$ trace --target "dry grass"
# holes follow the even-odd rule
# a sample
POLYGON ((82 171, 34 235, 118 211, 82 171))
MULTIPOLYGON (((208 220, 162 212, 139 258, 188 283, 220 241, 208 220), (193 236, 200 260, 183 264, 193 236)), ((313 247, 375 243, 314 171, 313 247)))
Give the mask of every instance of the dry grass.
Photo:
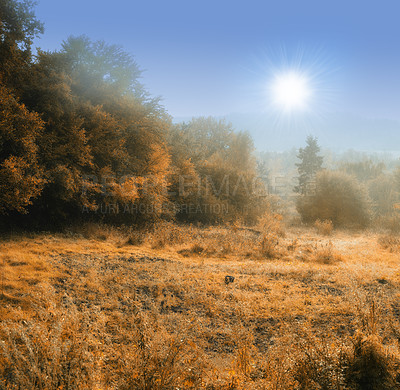
POLYGON ((328 240, 306 229, 286 232, 284 237, 271 223, 268 229, 243 227, 215 228, 184 227, 165 224, 155 229, 134 234, 133 230, 93 228, 86 236, 77 232, 61 235, 42 234, 30 238, 17 237, 2 242, 0 267, 4 283, 2 298, 0 334, 0 388, 14 389, 284 389, 398 389, 400 322, 399 253, 382 248, 374 234, 337 232, 328 240), (276 252, 265 251, 266 236, 278 241, 270 245, 276 252), (225 275, 234 275, 235 282, 225 285, 225 275))
POLYGON ((390 234, 395 235, 400 233, 400 220, 399 209, 400 208, 396 207, 396 213, 393 215, 384 216, 378 217, 376 221, 376 225, 380 228, 385 230, 389 232, 390 234))
POLYGON ((392 234, 390 235, 384 235, 380 237, 379 236, 378 242, 380 246, 384 249, 388 250, 391 252, 400 252, 400 237, 399 237, 392 234))
POLYGON ((325 264, 334 264, 337 262, 342 261, 342 256, 335 250, 331 241, 328 241, 330 242, 321 245, 320 247, 316 246, 316 250, 313 253, 313 260, 318 263, 325 264))

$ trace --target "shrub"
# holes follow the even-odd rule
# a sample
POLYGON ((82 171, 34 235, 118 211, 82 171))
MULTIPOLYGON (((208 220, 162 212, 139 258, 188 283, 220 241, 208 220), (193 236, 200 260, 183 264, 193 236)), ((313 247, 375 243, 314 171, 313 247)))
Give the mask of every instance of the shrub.
POLYGON ((270 258, 275 258, 280 256, 279 239, 279 238, 276 234, 272 233, 265 233, 262 237, 262 238, 260 242, 260 253, 263 257, 270 258))
POLYGON ((342 388, 343 379, 341 373, 342 369, 340 356, 341 352, 340 349, 333 348, 329 348, 314 341, 314 344, 305 344, 303 347, 303 351, 302 356, 295 361, 293 373, 294 378, 298 383, 298 389, 303 390, 315 390, 319 389, 332 390, 342 388))
POLYGON ((327 243, 329 244, 324 245, 323 244, 321 248, 316 249, 316 250, 313 254, 313 260, 318 263, 327 264, 333 264, 337 262, 342 261, 342 258, 340 254, 335 251, 332 242, 327 243))
POLYGON ((400 233, 400 217, 397 213, 396 215, 390 216, 384 219, 384 227, 389 230, 392 234, 396 234, 400 233))
POLYGON ((145 240, 145 235, 143 232, 139 231, 132 231, 128 236, 127 241, 126 239, 125 245, 128 245, 139 246, 143 244, 145 240))
POLYGON ((396 234, 400 233, 400 204, 398 203, 393 203, 390 212, 384 215, 379 218, 377 218, 377 222, 379 226, 383 228, 388 230, 392 234, 396 234))
POLYGON ((357 180, 353 177, 341 172, 329 171, 322 171, 317 174, 315 191, 313 194, 299 197, 297 201, 297 209, 301 216, 303 222, 308 223, 313 223, 317 220, 331 220, 334 227, 366 227, 370 221, 371 217, 371 206, 368 196, 364 187, 359 184, 357 180))
POLYGON ((284 228, 282 225, 282 217, 280 214, 274 213, 268 210, 259 218, 258 222, 257 227, 261 232, 266 233, 266 232, 273 233, 280 237, 285 237, 285 233, 284 228))
POLYGON ((395 181, 392 175, 388 175, 382 174, 374 179, 367 183, 368 187, 368 192, 373 204, 373 211, 376 216, 390 216, 396 214, 396 209, 395 205, 398 200, 398 193, 396 187, 395 181))
POLYGON ((267 211, 260 217, 258 223, 257 227, 261 232, 260 249, 260 253, 262 257, 273 258, 280 257, 281 253, 280 242, 280 238, 285 237, 285 232, 283 228, 281 223, 282 217, 280 214, 274 213, 267 211))
POLYGON ((352 389, 367 390, 386 390, 398 388, 396 384, 394 364, 395 359, 386 352, 378 337, 374 335, 366 336, 361 334, 357 334, 353 343, 353 351, 348 357, 346 373, 346 382, 350 385, 352 389))
POLYGON ((144 313, 138 313, 131 319, 126 318, 125 329, 121 329, 126 341, 119 346, 119 350, 112 353, 116 363, 115 370, 109 372, 110 376, 107 380, 108 384, 117 384, 116 388, 121 390, 136 389, 152 389, 163 390, 181 388, 199 388, 201 378, 203 374, 196 353, 197 347, 182 334, 176 337, 169 335, 162 326, 152 324, 144 313))
POLYGON ((110 236, 111 227, 103 224, 97 223, 92 223, 88 222, 90 223, 85 223, 79 226, 73 227, 72 230, 79 234, 81 234, 84 238, 97 240, 104 241, 110 236))
POLYGON ((315 226, 318 233, 326 236, 330 236, 332 233, 333 229, 333 225, 331 220, 320 221, 319 219, 315 222, 314 226, 315 226))

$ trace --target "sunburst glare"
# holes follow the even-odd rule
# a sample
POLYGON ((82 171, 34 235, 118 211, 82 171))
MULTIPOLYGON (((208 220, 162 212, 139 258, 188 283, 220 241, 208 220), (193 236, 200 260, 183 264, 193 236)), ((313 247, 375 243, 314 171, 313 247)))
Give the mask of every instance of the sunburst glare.
POLYGON ((278 74, 273 81, 271 88, 272 100, 275 105, 285 111, 302 110, 306 109, 312 92, 307 77, 295 71, 291 71, 279 74, 278 74))
POLYGON ((311 131, 316 128, 320 128, 325 119, 328 112, 334 110, 339 98, 339 90, 340 86, 337 61, 321 47, 307 48, 301 45, 296 48, 288 48, 284 46, 275 49, 271 48, 267 49, 255 59, 253 92, 252 99, 259 113, 259 118, 253 117, 254 121, 265 122, 267 116, 274 129, 284 129, 307 128, 311 131))

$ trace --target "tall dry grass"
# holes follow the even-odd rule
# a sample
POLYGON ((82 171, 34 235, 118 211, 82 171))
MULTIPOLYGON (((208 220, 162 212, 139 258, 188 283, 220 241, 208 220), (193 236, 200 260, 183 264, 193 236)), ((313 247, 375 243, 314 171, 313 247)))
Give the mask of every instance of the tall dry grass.
POLYGON ((95 233, 86 237, 77 233, 12 240, 2 244, 7 295, 21 300, 2 300, 0 327, 0 388, 11 389, 305 389, 395 389, 399 387, 400 292, 397 268, 398 254, 381 248, 375 237, 365 238, 338 233, 328 239, 312 235, 309 230, 279 233, 279 219, 269 216, 264 227, 190 227, 161 225, 141 232, 141 242, 128 242, 132 230, 110 229, 104 238, 95 233), (275 256, 267 256, 261 251, 263 239, 268 234, 278 239, 275 256), (235 275, 235 282, 225 285, 225 275, 235 275), (34 277, 24 274, 24 270, 41 272, 34 277))

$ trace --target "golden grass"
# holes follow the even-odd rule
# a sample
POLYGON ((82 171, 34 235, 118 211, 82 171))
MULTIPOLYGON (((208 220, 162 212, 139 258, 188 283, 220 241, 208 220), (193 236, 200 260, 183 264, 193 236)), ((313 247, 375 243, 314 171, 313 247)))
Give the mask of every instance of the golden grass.
POLYGON ((397 388, 396 376, 399 369, 400 307, 400 290, 399 253, 382 247, 374 233, 336 232, 329 239, 307 229, 287 231, 284 236, 275 229, 219 228, 182 227, 164 224, 151 231, 137 233, 131 241, 133 231, 107 228, 101 234, 92 226, 90 234, 74 233, 59 235, 42 234, 30 237, 17 237, 3 241, 0 248, 0 268, 3 278, 0 336, 0 388, 175 389, 332 389, 397 388), (266 254, 263 242, 268 238, 279 241, 274 245, 275 253, 266 254), (226 286, 223 278, 233 274, 235 281, 226 286), (375 387, 366 387, 365 383, 373 383, 375 387))
POLYGON ((378 242, 382 248, 390 251, 391 252, 400 252, 400 237, 399 237, 395 235, 392 234, 388 235, 384 235, 380 237, 379 236, 378 242))

